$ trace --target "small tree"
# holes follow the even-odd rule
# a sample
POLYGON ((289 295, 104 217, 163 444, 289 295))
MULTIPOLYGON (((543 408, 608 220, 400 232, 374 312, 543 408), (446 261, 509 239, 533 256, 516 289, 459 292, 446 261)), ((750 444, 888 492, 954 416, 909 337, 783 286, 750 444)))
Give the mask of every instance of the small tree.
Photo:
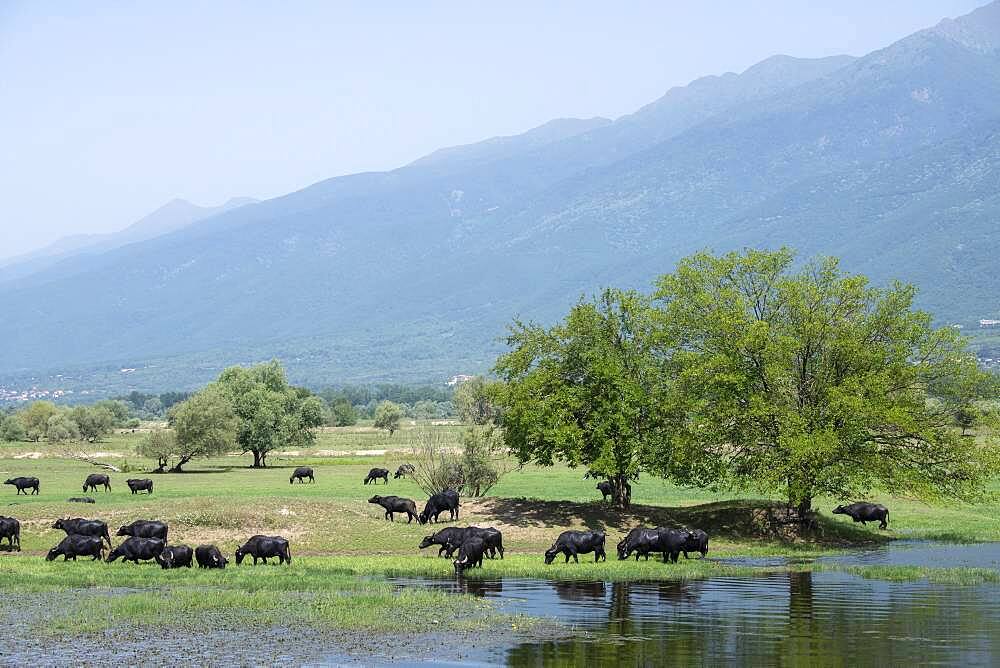
POLYGON ((356 425, 358 419, 358 415, 356 410, 352 404, 346 399, 340 399, 333 404, 330 409, 330 416, 332 425, 339 427, 356 425))
POLYGON ((483 496, 511 469, 510 458, 499 429, 492 425, 482 427, 469 427, 462 435, 462 453, 459 459, 459 466, 467 495, 475 497, 483 496))
POLYGON ((45 439, 50 418, 54 416, 57 412, 57 408, 53 403, 46 401, 37 401, 32 403, 24 409, 20 411, 17 415, 25 430, 27 440, 35 442, 45 439))
POLYGON ((223 454, 236 443, 238 420, 229 402, 217 386, 211 384, 200 392, 172 408, 169 414, 169 420, 174 430, 176 445, 173 453, 177 460, 170 472, 182 472, 182 466, 196 457, 214 456, 223 454))
POLYGON ((156 473, 163 473, 171 460, 178 454, 178 446, 175 431, 166 429, 158 429, 147 434, 137 447, 137 454, 157 461, 156 473))
POLYGON ((115 423, 115 416, 106 406, 96 405, 92 406, 78 406, 72 409, 70 416, 77 425, 81 437, 88 442, 94 442, 110 433, 115 423))
POLYGON ((45 431, 45 440, 51 443, 62 443, 68 441, 80 439, 80 434, 79 429, 76 423, 70 416, 69 411, 60 411, 49 417, 45 431))
POLYGON ((20 418, 15 415, 8 415, 0 418, 0 441, 11 442, 19 442, 27 439, 27 435, 20 418))
POLYGON ((473 425, 485 425, 499 419, 499 401, 502 390, 502 383, 487 380, 481 376, 476 376, 460 384, 455 390, 452 401, 455 411, 462 422, 473 425))
POLYGON ((384 399, 375 409, 374 422, 374 426, 379 429, 386 430, 391 437, 399 427, 404 414, 402 407, 395 403, 384 399))

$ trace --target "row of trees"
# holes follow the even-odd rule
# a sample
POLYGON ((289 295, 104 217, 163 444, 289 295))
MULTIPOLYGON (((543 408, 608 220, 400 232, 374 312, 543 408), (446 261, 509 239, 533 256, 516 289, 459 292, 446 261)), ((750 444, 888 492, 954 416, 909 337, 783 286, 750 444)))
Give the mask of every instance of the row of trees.
POLYGON ((511 350, 500 358, 495 369, 507 384, 501 388, 497 422, 502 425, 505 442, 521 461, 548 465, 558 460, 587 467, 613 482, 616 504, 628 505, 627 484, 642 469, 685 485, 782 493, 804 519, 819 494, 850 499, 877 489, 925 498, 975 499, 998 469, 995 414, 981 401, 997 397, 997 379, 981 370, 954 328, 933 328, 930 316, 913 308, 915 290, 909 285, 875 288, 862 276, 846 274, 832 258, 797 266, 790 251, 752 251, 716 256, 703 252, 681 262, 676 273, 660 277, 652 294, 610 289, 594 300, 578 302, 562 323, 550 328, 517 322, 507 338, 511 350), (978 422, 985 427, 983 439, 964 438, 955 423, 967 428, 978 422))
POLYGON ((61 443, 80 440, 94 442, 109 434, 113 429, 126 426, 130 420, 128 407, 120 401, 108 400, 87 406, 61 407, 47 401, 36 401, 22 409, 0 417, 0 440, 11 442, 19 441, 61 443))

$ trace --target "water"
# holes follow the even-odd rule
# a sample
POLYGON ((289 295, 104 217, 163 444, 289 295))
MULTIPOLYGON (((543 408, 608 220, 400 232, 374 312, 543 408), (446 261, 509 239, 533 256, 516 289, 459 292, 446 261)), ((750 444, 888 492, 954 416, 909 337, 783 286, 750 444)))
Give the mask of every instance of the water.
MULTIPOLYGON (((783 666, 1000 665, 1000 587, 993 585, 967 586, 911 582, 898 583, 864 579, 841 573, 784 573, 764 576, 680 582, 609 583, 601 582, 559 582, 519 579, 484 581, 398 580, 401 585, 417 584, 486 597, 508 612, 555 619, 583 636, 526 642, 491 654, 487 661, 515 666, 566 665, 779 665, 783 666)), ((1000 556, 1000 544, 974 546, 911 544, 902 549, 872 550, 836 558, 852 564, 995 567, 1000 556)))

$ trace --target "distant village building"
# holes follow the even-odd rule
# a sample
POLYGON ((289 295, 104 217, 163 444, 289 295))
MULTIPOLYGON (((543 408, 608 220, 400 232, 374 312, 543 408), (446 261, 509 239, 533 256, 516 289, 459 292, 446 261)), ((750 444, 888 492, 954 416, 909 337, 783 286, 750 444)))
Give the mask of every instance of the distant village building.
POLYGON ((1000 327, 1000 320, 992 319, 981 319, 979 322, 979 326, 982 328, 996 328, 1000 327))
POLYGON ((459 374, 454 376, 448 381, 447 386, 453 387, 470 380, 474 378, 475 376, 463 374, 459 374))

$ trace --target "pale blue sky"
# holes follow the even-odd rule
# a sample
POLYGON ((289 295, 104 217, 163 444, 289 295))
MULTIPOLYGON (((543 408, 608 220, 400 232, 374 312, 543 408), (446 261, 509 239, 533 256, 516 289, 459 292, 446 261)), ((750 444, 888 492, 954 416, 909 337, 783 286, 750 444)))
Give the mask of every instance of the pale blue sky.
POLYGON ((174 197, 214 205, 232 196, 273 197, 338 174, 396 167, 440 147, 523 131, 555 117, 620 116, 699 76, 741 70, 775 53, 812 57, 843 53, 862 55, 946 17, 965 14, 986 0, 796 0, 651 2, 346 2, 76 3, 0 1, 0 258, 21 253, 67 234, 111 231, 125 226, 174 197))

